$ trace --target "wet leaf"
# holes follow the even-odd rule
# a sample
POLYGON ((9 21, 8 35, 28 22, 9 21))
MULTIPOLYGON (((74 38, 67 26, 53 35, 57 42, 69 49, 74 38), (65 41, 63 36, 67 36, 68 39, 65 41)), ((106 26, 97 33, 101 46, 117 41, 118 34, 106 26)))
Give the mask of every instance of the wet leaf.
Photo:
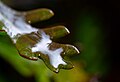
POLYGON ((37 22, 46 20, 52 17, 54 14, 52 11, 52 10, 44 8, 40 9, 38 9, 30 11, 24 12, 23 15, 25 16, 25 20, 29 23, 36 23, 37 22))
POLYGON ((43 30, 46 34, 50 36, 51 39, 59 38, 69 34, 70 32, 69 31, 65 26, 59 25, 60 26, 56 26, 48 28, 44 28, 43 30))
POLYGON ((33 23, 39 21, 45 20, 50 18, 53 14, 53 13, 51 10, 45 9, 34 10, 26 13, 27 14, 23 14, 23 12, 19 13, 11 9, 4 5, 5 4, 0 3, 0 21, 3 23, 1 24, 2 30, 5 30, 15 45, 17 49, 19 54, 23 57, 31 60, 35 60, 42 59, 48 68, 57 73, 61 69, 70 69, 74 67, 69 61, 64 60, 64 56, 70 56, 76 54, 80 53, 79 52, 77 48, 71 45, 67 44, 61 44, 53 42, 52 39, 61 37, 66 35, 70 33, 69 32, 67 28, 63 26, 59 25, 61 26, 50 27, 52 28, 40 29, 34 28, 26 22, 26 20, 30 23, 31 22, 33 23), (8 12, 3 12, 6 10, 8 12), (25 21, 24 16, 26 19, 25 21))

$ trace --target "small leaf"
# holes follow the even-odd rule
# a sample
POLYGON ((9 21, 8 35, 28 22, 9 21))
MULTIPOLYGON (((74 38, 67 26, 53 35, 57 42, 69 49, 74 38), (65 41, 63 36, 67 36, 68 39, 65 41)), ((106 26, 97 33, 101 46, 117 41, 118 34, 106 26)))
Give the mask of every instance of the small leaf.
POLYGON ((70 56, 75 55, 80 53, 78 49, 74 46, 69 44, 63 44, 55 43, 55 42, 51 44, 50 49, 52 49, 52 50, 56 48, 61 48, 59 47, 63 48, 64 51, 61 53, 63 57, 64 56, 70 56))
POLYGON ((25 20, 29 23, 36 23, 37 22, 46 20, 52 17, 54 14, 52 11, 52 10, 44 8, 40 9, 38 9, 30 11, 25 12, 23 13, 25 17, 25 20))
POLYGON ((46 34, 50 36, 51 39, 55 38, 53 39, 58 38, 59 38, 69 34, 70 33, 68 29, 64 26, 60 25, 56 26, 50 28, 46 28, 42 30, 46 33, 46 34))

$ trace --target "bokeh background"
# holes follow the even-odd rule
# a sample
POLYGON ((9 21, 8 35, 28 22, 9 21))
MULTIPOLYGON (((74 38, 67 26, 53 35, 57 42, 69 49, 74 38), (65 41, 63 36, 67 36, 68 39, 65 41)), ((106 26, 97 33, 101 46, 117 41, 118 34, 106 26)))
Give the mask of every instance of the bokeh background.
POLYGON ((118 0, 3 0, 5 3, 14 9, 21 11, 25 11, 40 8, 48 8, 54 11, 55 15, 54 17, 49 20, 37 23, 32 25, 33 26, 37 28, 44 28, 49 26, 60 25, 64 25, 70 30, 71 34, 56 41, 62 43, 67 43, 75 45, 79 49, 81 53, 77 56, 71 57, 70 59, 73 63, 75 66, 75 68, 71 70, 61 70, 60 73, 56 74, 51 71, 46 67, 42 61, 35 62, 31 61, 30 61, 19 56, 15 48, 10 39, 6 35, 2 34, 0 36, 0 82, 120 82, 119 76, 120 78, 119 53, 119 48, 118 44, 119 34, 118 29, 120 25, 119 24, 120 7, 119 2, 118 0))

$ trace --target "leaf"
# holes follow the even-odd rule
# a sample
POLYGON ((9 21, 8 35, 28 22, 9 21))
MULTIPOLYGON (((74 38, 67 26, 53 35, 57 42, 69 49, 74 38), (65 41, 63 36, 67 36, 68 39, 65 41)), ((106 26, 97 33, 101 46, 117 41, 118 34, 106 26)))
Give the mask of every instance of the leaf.
POLYGON ((23 14, 23 12, 17 12, 14 10, 13 10, 6 6, 2 3, 0 5, 0 21, 3 23, 1 24, 2 30, 5 30, 13 42, 18 51, 18 53, 23 57, 32 60, 37 60, 42 59, 48 68, 53 71, 57 73, 61 69, 69 69, 73 68, 73 65, 69 62, 65 60, 64 59, 65 56, 70 56, 76 54, 80 53, 79 52, 77 48, 71 45, 65 44, 61 44, 53 42, 52 39, 61 37, 66 35, 70 33, 69 32, 67 28, 63 26, 59 25, 61 26, 50 27, 52 28, 40 29, 34 28, 25 21, 29 21, 27 22, 32 23, 39 21, 49 19, 52 15, 53 17, 53 13, 51 10, 45 9, 34 10, 29 12, 27 12, 23 14), (8 12, 3 12, 6 11, 8 12))
POLYGON ((36 23, 37 22, 46 20, 52 17, 54 14, 52 10, 44 8, 42 8, 40 9, 33 10, 31 11, 23 12, 23 14, 25 18, 25 20, 29 23, 36 23))

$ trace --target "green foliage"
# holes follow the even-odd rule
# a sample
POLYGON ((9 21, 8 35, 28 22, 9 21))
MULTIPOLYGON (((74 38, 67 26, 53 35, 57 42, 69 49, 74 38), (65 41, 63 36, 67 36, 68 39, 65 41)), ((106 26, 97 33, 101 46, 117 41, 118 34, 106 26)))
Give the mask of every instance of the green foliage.
MULTIPOLYGON (((77 25, 79 25, 76 27, 81 27, 79 30, 79 31, 78 33, 78 28, 76 30, 76 32, 77 30, 76 35, 80 35, 78 36, 76 36, 84 46, 83 45, 83 50, 80 56, 80 60, 85 62, 83 63, 86 63, 86 68, 85 66, 86 71, 92 74, 96 73, 97 74, 101 76, 104 76, 102 75, 106 74, 107 70, 107 66, 108 67, 106 63, 106 60, 104 59, 105 57, 105 55, 107 51, 105 49, 104 40, 103 42, 104 37, 103 35, 102 28, 101 30, 102 25, 99 20, 101 19, 96 15, 92 15, 94 14, 92 13, 89 13, 89 15, 84 13, 83 13, 80 19, 79 20, 77 25), (78 23, 80 22, 81 24, 78 23)), ((95 11, 94 13, 95 14, 95 11)))

